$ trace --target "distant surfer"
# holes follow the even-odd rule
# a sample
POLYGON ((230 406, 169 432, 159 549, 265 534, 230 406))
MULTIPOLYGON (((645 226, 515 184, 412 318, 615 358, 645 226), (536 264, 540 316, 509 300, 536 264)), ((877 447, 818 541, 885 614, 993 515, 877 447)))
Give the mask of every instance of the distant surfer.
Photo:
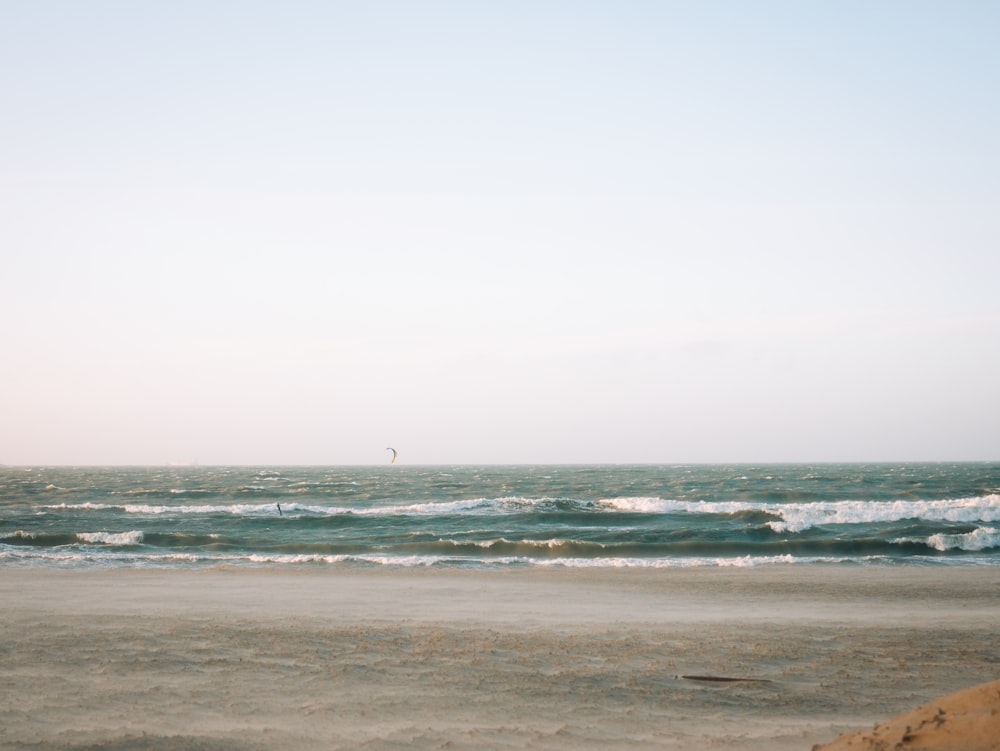
POLYGON ((276 503, 277 509, 279 513, 279 516, 283 516, 283 514, 281 510, 280 503, 276 503))
POLYGON ((390 463, 394 463, 397 461, 398 455, 397 451, 393 448, 390 447, 385 450, 393 452, 392 453, 392 458, 390 463))

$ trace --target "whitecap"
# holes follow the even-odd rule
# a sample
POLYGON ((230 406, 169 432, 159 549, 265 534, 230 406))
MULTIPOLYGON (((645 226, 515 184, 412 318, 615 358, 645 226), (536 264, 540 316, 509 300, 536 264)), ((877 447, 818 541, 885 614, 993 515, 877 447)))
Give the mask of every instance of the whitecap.
POLYGON ((683 501, 649 497, 603 499, 598 503, 601 507, 619 512, 655 514, 678 513, 713 514, 734 514, 747 511, 765 512, 779 518, 767 523, 776 533, 797 533, 822 524, 847 524, 891 522, 910 519, 964 523, 1000 521, 1000 494, 991 494, 967 498, 913 501, 840 501, 828 502, 782 503, 683 501))
POLYGON ((995 548, 1000 548, 1000 530, 990 527, 980 527, 970 532, 958 534, 937 533, 925 539, 911 538, 900 538, 892 542, 899 544, 906 543, 922 543, 942 552, 954 549, 969 551, 980 551, 995 548))
POLYGON ((144 536, 142 531, 135 530, 121 533, 96 532, 92 533, 77 533, 75 537, 82 542, 114 546, 131 546, 143 544, 144 536))
POLYGON ((847 524, 892 522, 910 519, 964 523, 1000 521, 1000 495, 988 495, 967 498, 919 501, 857 501, 819 502, 804 504, 775 504, 766 506, 766 510, 781 517, 780 521, 768 522, 769 526, 776 532, 800 532, 821 524, 847 524))

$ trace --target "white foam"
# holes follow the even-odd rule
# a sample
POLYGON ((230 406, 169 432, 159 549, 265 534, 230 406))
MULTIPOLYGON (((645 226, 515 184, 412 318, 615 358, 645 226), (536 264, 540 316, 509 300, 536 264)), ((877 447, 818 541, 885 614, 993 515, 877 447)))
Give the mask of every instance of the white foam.
MULTIPOLYGON (((913 519, 961 523, 1000 522, 1000 493, 966 498, 934 500, 794 502, 788 503, 685 501, 648 497, 603 499, 587 507, 595 512, 605 511, 644 514, 703 514, 722 515, 746 512, 762 512, 775 517, 766 524, 777 533, 798 533, 819 525, 881 523, 913 519)), ((149 515, 180 514, 225 514, 237 516, 275 516, 277 503, 281 503, 283 514, 383 516, 490 515, 530 512, 555 500, 551 498, 504 497, 375 506, 331 506, 278 501, 260 504, 165 505, 151 504, 131 504, 117 505, 93 503, 47 505, 42 508, 73 510, 117 510, 132 514, 149 515)))
POLYGON ((765 512, 779 518, 767 523, 776 533, 801 532, 818 525, 890 522, 911 519, 973 523, 1000 521, 1000 493, 990 495, 956 499, 911 501, 848 501, 793 503, 772 503, 681 501, 646 497, 607 499, 600 501, 601 505, 619 512, 638 513, 667 513, 732 514, 749 511, 765 512))
POLYGON ((430 566, 450 561, 451 559, 439 556, 391 556, 362 555, 352 557, 351 560, 364 562, 381 565, 389 565, 405 567, 423 567, 430 566))
POLYGON ((748 511, 762 511, 777 514, 779 509, 788 507, 774 504, 746 502, 706 501, 686 501, 666 499, 655 497, 634 497, 628 498, 603 499, 598 502, 600 506, 617 512, 658 514, 675 513, 716 514, 732 514, 748 511))
POLYGON ((829 524, 883 523, 912 519, 966 523, 1000 521, 1000 494, 977 497, 945 500, 879 502, 861 501, 819 502, 804 504, 772 505, 765 510, 780 516, 782 520, 767 523, 777 532, 799 532, 818 525, 829 524))
POLYGON ((399 556, 362 554, 358 555, 296 554, 253 554, 245 557, 238 557, 220 558, 219 563, 228 562, 233 563, 243 561, 255 564, 328 564, 351 563, 367 563, 381 565, 391 565, 403 567, 428 566, 453 560, 442 556, 399 556))
POLYGON ((99 555, 89 552, 70 552, 63 550, 9 547, 0 544, 0 562, 9 562, 21 566, 54 565, 69 568, 104 568, 160 566, 182 563, 193 564, 212 562, 205 557, 182 553, 157 554, 153 555, 123 553, 111 548, 107 554, 99 555))
POLYGON ((94 532, 96 533, 76 533, 77 539, 83 542, 94 544, 100 544, 114 546, 131 546, 143 544, 144 536, 143 532, 139 530, 120 533, 94 532))
POLYGON ((38 533, 21 530, 17 530, 8 535, 4 535, 4 539, 16 539, 31 540, 38 539, 38 533))
POLYGON ((108 510, 116 510, 131 514, 148 515, 183 514, 229 514, 242 516, 265 515, 269 516, 277 514, 275 503, 261 504, 196 505, 115 504, 104 504, 88 502, 79 504, 53 504, 42 508, 57 510, 99 511, 108 510))
MULTIPOLYGON (((199 553, 154 553, 125 551, 110 545, 104 554, 5 545, 0 543, 0 565, 26 566, 53 565, 68 568, 177 567, 179 563, 193 566, 342 565, 362 564, 406 568, 440 565, 481 568, 530 567, 667 569, 672 568, 742 568, 766 565, 828 564, 884 565, 892 559, 883 556, 847 557, 820 556, 800 557, 789 555, 769 556, 661 558, 628 557, 543 559, 521 556, 512 556, 483 559, 472 557, 433 555, 368 555, 199 553)), ((976 566, 996 566, 994 557, 974 557, 946 558, 915 556, 913 560, 926 565, 976 566)))
POLYGON ((438 542, 448 543, 456 547, 471 545, 485 549, 490 549, 496 546, 509 545, 522 545, 527 547, 546 548, 553 549, 569 545, 592 545, 603 549, 608 547, 604 544, 585 541, 575 541, 558 538, 539 540, 522 539, 518 541, 513 541, 502 537, 494 539, 478 541, 472 540, 460 540, 442 539, 438 542))
POLYGON ((65 503, 44 505, 42 508, 56 510, 62 509, 71 510, 104 510, 122 507, 105 504, 98 504, 89 502, 78 504, 69 504, 65 503))
POLYGON ((935 549, 943 552, 953 549, 969 551, 980 551, 995 548, 1000 548, 1000 530, 990 527, 979 527, 971 532, 960 534, 952 534, 940 533, 932 535, 925 540, 913 538, 904 538, 894 541, 898 543, 913 542, 922 542, 935 549))
POLYGON ((351 557, 344 555, 300 554, 251 554, 244 558, 230 557, 219 562, 243 560, 256 564, 290 564, 323 563, 332 564, 346 562, 351 557))
MULTIPOLYGON (((478 510, 489 510, 492 505, 497 502, 482 498, 444 502, 436 502, 351 509, 343 509, 357 515, 445 515, 478 510)), ((505 499, 498 499, 501 504, 505 499)))
POLYGON ((520 559, 524 563, 536 566, 578 568, 647 568, 651 569, 716 567, 721 568, 748 568, 761 565, 824 564, 833 564, 871 561, 877 558, 863 559, 848 557, 833 557, 825 556, 799 557, 788 554, 772 556, 711 557, 653 558, 619 557, 596 558, 520 559))

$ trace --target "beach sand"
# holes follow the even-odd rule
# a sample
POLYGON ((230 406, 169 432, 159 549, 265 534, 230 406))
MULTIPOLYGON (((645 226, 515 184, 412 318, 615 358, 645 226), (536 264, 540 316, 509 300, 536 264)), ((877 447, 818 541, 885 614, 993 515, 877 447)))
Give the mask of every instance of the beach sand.
POLYGON ((368 570, 305 568, 300 570, 72 571, 0 570, 0 666, 0 748, 207 751, 254 749, 808 749, 901 715, 944 695, 1000 678, 1000 571, 990 568, 815 566, 785 566, 741 568, 666 569, 368 570))
POLYGON ((832 743, 815 747, 813 751, 881 751, 885 749, 904 751, 990 751, 1000 748, 1000 679, 938 698, 914 711, 877 725, 870 731, 845 734, 832 743))

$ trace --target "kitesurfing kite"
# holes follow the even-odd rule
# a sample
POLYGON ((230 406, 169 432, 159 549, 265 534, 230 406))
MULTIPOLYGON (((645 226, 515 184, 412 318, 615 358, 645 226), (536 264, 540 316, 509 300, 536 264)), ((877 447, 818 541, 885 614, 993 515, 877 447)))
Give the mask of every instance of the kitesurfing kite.
POLYGON ((397 451, 395 449, 390 447, 385 450, 393 452, 392 453, 392 458, 390 463, 394 463, 397 461, 398 455, 397 451))

